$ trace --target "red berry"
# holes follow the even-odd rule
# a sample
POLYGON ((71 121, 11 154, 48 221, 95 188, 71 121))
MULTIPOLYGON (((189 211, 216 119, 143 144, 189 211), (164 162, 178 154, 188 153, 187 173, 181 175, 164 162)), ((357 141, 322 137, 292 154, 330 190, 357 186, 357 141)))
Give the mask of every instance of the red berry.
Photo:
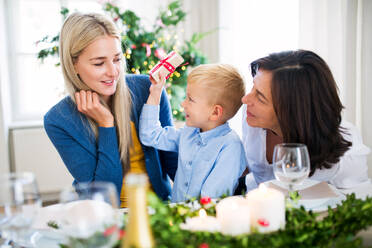
POLYGON ((200 202, 203 206, 204 205, 211 203, 211 198, 206 196, 207 197, 202 197, 200 200, 200 202))
POLYGON ((207 243, 203 243, 199 245, 199 248, 209 248, 209 245, 207 243))
POLYGON ((270 226, 269 225, 269 221, 268 221, 265 219, 258 219, 257 221, 259 225, 263 226, 264 227, 270 226))
POLYGON ((119 239, 123 238, 124 237, 126 233, 124 229, 123 231, 122 228, 119 232, 119 239))
POLYGON ((117 231, 117 227, 116 226, 113 226, 109 227, 104 231, 103 235, 106 237, 111 235, 115 232, 117 231))

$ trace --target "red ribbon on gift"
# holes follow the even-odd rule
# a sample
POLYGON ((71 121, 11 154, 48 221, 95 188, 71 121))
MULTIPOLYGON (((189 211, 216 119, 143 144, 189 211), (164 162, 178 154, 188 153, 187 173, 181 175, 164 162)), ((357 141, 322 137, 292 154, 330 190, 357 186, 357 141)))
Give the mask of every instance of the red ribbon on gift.
POLYGON ((157 70, 162 66, 168 70, 170 74, 169 73, 166 77, 167 80, 170 76, 172 72, 173 73, 174 72, 176 68, 171 64, 166 60, 168 60, 176 54, 173 50, 165 59, 160 60, 160 61, 157 65, 157 66, 152 69, 149 74, 151 75, 153 73, 157 70))

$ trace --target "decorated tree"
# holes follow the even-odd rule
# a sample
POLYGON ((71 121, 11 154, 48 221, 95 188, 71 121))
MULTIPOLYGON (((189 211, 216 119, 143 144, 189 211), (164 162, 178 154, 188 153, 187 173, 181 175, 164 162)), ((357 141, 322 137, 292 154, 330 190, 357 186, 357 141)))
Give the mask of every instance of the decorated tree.
MULTIPOLYGON (((180 36, 183 31, 180 25, 187 15, 182 9, 182 4, 177 0, 168 5, 165 9, 160 11, 151 31, 146 30, 141 23, 141 20, 133 11, 127 10, 123 12, 116 6, 111 3, 105 3, 103 7, 105 12, 112 17, 117 26, 122 32, 122 47, 127 64, 127 73, 143 74, 147 74, 159 60, 163 58, 170 51, 175 50, 185 59, 185 63, 178 67, 175 72, 170 75, 166 88, 171 104, 174 118, 178 120, 184 120, 183 108, 179 105, 183 100, 185 96, 186 81, 188 68, 201 64, 206 63, 206 58, 195 45, 208 33, 194 33, 189 40, 182 40, 180 36)), ((41 61, 48 56, 58 56, 59 46, 58 48, 59 34, 53 37, 46 36, 37 42, 50 43, 49 47, 39 51, 38 57, 41 61)), ((70 11, 66 8, 62 8, 61 13, 65 19, 70 11)))

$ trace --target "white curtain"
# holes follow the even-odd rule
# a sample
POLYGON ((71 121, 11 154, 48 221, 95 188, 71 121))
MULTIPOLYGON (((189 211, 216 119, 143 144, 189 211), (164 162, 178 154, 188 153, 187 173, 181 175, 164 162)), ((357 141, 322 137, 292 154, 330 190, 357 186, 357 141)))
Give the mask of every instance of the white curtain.
MULTIPOLYGON (((372 148, 372 112, 369 107, 372 105, 372 86, 368 83, 372 76, 372 0, 300 0, 299 5, 299 48, 312 50, 318 54, 329 64, 339 88, 341 99, 345 107, 343 114, 343 118, 357 125, 361 132, 365 144, 372 148)), ((369 157, 369 164, 372 164, 372 154, 369 157)), ((372 177, 372 168, 370 165, 369 175, 372 177)))
POLYGON ((0 0, 0 174, 4 173, 9 171, 8 146, 8 127, 10 119, 9 102, 8 76, 7 57, 6 40, 5 17, 5 5, 4 0, 0 0))

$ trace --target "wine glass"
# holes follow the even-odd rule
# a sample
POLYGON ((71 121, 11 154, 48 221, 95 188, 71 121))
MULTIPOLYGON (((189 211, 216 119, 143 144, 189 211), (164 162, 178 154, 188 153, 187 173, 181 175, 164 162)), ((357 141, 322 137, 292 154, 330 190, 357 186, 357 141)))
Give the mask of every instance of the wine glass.
POLYGON ((300 184, 307 178, 310 172, 310 161, 308 151, 306 145, 297 143, 281 143, 283 144, 278 144, 274 147, 273 162, 273 169, 276 179, 282 182, 288 186, 289 194, 293 191, 293 186, 300 184))
POLYGON ((41 200, 34 174, 27 172, 21 173, 7 173, 0 176, 0 225, 1 237, 5 239, 6 243, 13 242, 17 245, 25 247, 33 247, 34 245, 31 240, 29 235, 30 233, 30 227, 41 205, 41 200))
POLYGON ((65 205, 63 207, 64 210, 63 217, 60 221, 60 226, 62 233, 67 237, 68 246, 75 247, 112 247, 118 241, 120 228, 122 221, 120 214, 117 210, 118 204, 117 192, 114 185, 108 182, 93 182, 91 183, 80 183, 72 187, 63 190, 60 195, 60 202, 65 205))

